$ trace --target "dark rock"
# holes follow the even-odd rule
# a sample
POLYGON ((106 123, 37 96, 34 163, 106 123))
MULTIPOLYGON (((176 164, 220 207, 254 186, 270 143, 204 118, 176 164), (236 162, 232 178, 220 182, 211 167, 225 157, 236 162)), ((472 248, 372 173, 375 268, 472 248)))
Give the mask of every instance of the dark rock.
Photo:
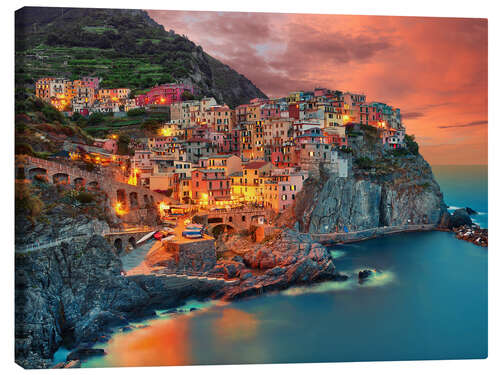
POLYGON ((192 308, 191 307, 189 311, 191 311, 189 312, 195 311, 199 310, 197 309, 199 308, 193 307, 192 308))
POLYGON ((243 257, 239 256, 241 255, 237 255, 233 257, 232 260, 232 261, 240 263, 244 263, 244 261, 243 257))
POLYGON ((246 280, 252 277, 252 276, 251 272, 247 272, 242 275, 240 277, 241 280, 246 280))
POLYGON ((460 208, 462 209, 457 209, 450 217, 448 225, 448 228, 453 229, 451 228, 459 227, 465 225, 470 226, 472 225, 472 221, 466 209, 460 208))
POLYGON ((341 273, 334 275, 334 280, 337 281, 345 281, 349 279, 349 278, 347 275, 343 274, 339 274, 341 273))
POLYGON ((319 170, 319 176, 311 175, 305 182, 302 190, 298 193, 293 210, 293 217, 287 222, 280 221, 280 225, 292 226, 297 221, 300 231, 311 233, 329 233, 342 231, 345 225, 351 232, 386 226, 397 226, 407 224, 439 224, 443 215, 448 211, 438 184, 435 180, 430 165, 419 155, 406 159, 399 157, 393 162, 389 162, 384 154, 383 146, 353 141, 352 148, 354 157, 364 156, 378 161, 377 174, 359 175, 355 168, 349 168, 347 177, 341 177, 327 170, 319 170))
POLYGON ((80 360, 84 360, 94 356, 102 356, 106 355, 104 349, 88 348, 79 348, 69 353, 66 359, 66 361, 80 360))
POLYGON ((479 213, 478 212, 474 210, 469 207, 465 207, 465 209, 467 213, 467 214, 471 215, 475 215, 479 213))
POLYGON ((359 280, 365 280, 370 277, 373 273, 373 271, 368 269, 364 269, 366 270, 359 271, 358 276, 359 280))
POLYGON ((268 271, 268 274, 275 276, 277 276, 281 275, 285 273, 285 269, 280 267, 275 267, 268 271))

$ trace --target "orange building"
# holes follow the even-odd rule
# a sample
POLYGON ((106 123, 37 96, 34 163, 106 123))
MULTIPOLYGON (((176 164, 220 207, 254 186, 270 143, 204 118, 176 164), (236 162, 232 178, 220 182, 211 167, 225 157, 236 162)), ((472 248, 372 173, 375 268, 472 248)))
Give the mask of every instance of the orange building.
POLYGON ((231 201, 231 179, 225 175, 225 171, 222 169, 198 169, 191 172, 191 198, 198 204, 204 206, 217 204, 217 201, 231 201))

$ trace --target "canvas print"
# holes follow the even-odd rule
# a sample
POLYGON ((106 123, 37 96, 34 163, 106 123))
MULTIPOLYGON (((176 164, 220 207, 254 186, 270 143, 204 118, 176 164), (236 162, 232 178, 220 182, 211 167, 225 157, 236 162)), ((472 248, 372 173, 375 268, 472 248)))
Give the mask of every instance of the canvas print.
POLYGON ((487 19, 110 9, 25 7, 15 12, 15 361, 25 369, 52 368, 455 359, 487 358, 487 263, 488 245, 487 144, 488 108, 487 19))

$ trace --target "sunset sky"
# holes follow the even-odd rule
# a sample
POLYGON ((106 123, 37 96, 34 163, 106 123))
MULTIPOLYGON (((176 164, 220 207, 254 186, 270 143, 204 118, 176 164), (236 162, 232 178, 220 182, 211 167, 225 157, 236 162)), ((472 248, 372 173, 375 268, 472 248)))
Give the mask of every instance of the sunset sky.
POLYGON ((486 19, 435 18, 246 13, 168 11, 147 11, 153 19, 164 26, 166 30, 172 29, 202 46, 205 51, 243 74, 270 97, 285 95, 288 91, 309 90, 319 86, 367 94, 367 101, 381 101, 401 108, 407 133, 416 135, 423 155, 432 164, 487 164, 488 95, 487 89, 488 71, 487 60, 488 28, 486 19))

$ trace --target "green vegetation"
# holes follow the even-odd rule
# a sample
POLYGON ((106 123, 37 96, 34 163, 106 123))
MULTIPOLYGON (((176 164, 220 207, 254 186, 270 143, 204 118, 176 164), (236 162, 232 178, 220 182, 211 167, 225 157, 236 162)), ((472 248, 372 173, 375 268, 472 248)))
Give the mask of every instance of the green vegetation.
POLYGON ((352 154, 353 152, 352 148, 349 146, 341 146, 340 148, 339 146, 339 151, 343 152, 344 153, 348 153, 352 154))
POLYGON ((390 153, 394 156, 400 157, 401 156, 415 155, 415 156, 419 154, 419 146, 417 142, 415 140, 415 136, 413 135, 405 135, 405 139, 406 148, 401 148, 390 150, 390 153))
POLYGON ((182 100, 185 101, 191 100, 195 99, 194 95, 189 91, 184 91, 181 96, 182 100))
MULTIPOLYGON (((148 88, 156 84, 172 82, 176 79, 188 77, 192 70, 192 52, 196 50, 196 45, 185 37, 175 34, 170 34, 144 14, 136 12, 116 11, 111 12, 104 9, 67 9, 62 12, 56 8, 45 10, 49 22, 43 24, 37 19, 37 28, 21 27, 17 24, 16 42, 17 58, 16 70, 18 83, 28 83, 30 75, 34 78, 54 72, 73 78, 85 75, 97 75, 103 78, 101 86, 108 87, 148 88), (47 56, 41 60, 36 56, 47 56)), ((23 10, 25 19, 33 15, 29 14, 32 10, 23 10)))
POLYGON ((418 185, 425 190, 429 189, 431 186, 429 182, 425 182, 418 185))
MULTIPOLYGON (((108 9, 62 8, 45 8, 27 7, 16 12, 16 86, 33 84, 38 78, 49 76, 63 76, 73 80, 88 75, 102 77, 101 86, 105 88, 118 87, 131 87, 133 96, 157 84, 173 82, 191 77, 195 71, 201 72, 201 79, 196 82, 199 87, 199 96, 214 96, 232 106, 248 102, 253 97, 266 97, 251 82, 227 66, 203 52, 202 48, 190 41, 187 37, 165 31, 163 27, 152 20, 145 11, 108 9)), ((192 96, 185 93, 187 99, 192 96)))
POLYGON ((124 155, 128 155, 130 153, 129 146, 130 140, 131 140, 129 136, 121 134, 118 139, 118 154, 124 155))
POLYGON ((361 169, 370 169, 374 167, 374 163, 373 162, 370 158, 366 157, 360 157, 355 160, 355 164, 361 169))
POLYGON ((152 119, 148 119, 141 124, 141 129, 147 130, 150 131, 154 131, 158 130, 161 126, 161 124, 158 120, 152 119))
POLYGON ((16 214, 22 214, 26 215, 29 220, 33 223, 37 220, 43 211, 45 206, 39 195, 38 195, 30 184, 23 181, 16 181, 15 188, 15 204, 16 214))
POLYGON ((417 142, 415 140, 415 136, 406 134, 404 139, 408 150, 411 154, 416 155, 420 154, 419 153, 419 146, 417 142))
POLYGON ((136 109, 132 109, 127 112, 127 116, 131 117, 140 116, 144 115, 146 112, 145 108, 134 108, 136 109))
POLYGON ((84 191, 80 191, 76 194, 75 199, 78 201, 83 204, 87 204, 91 203, 95 201, 95 197, 92 193, 84 191))

